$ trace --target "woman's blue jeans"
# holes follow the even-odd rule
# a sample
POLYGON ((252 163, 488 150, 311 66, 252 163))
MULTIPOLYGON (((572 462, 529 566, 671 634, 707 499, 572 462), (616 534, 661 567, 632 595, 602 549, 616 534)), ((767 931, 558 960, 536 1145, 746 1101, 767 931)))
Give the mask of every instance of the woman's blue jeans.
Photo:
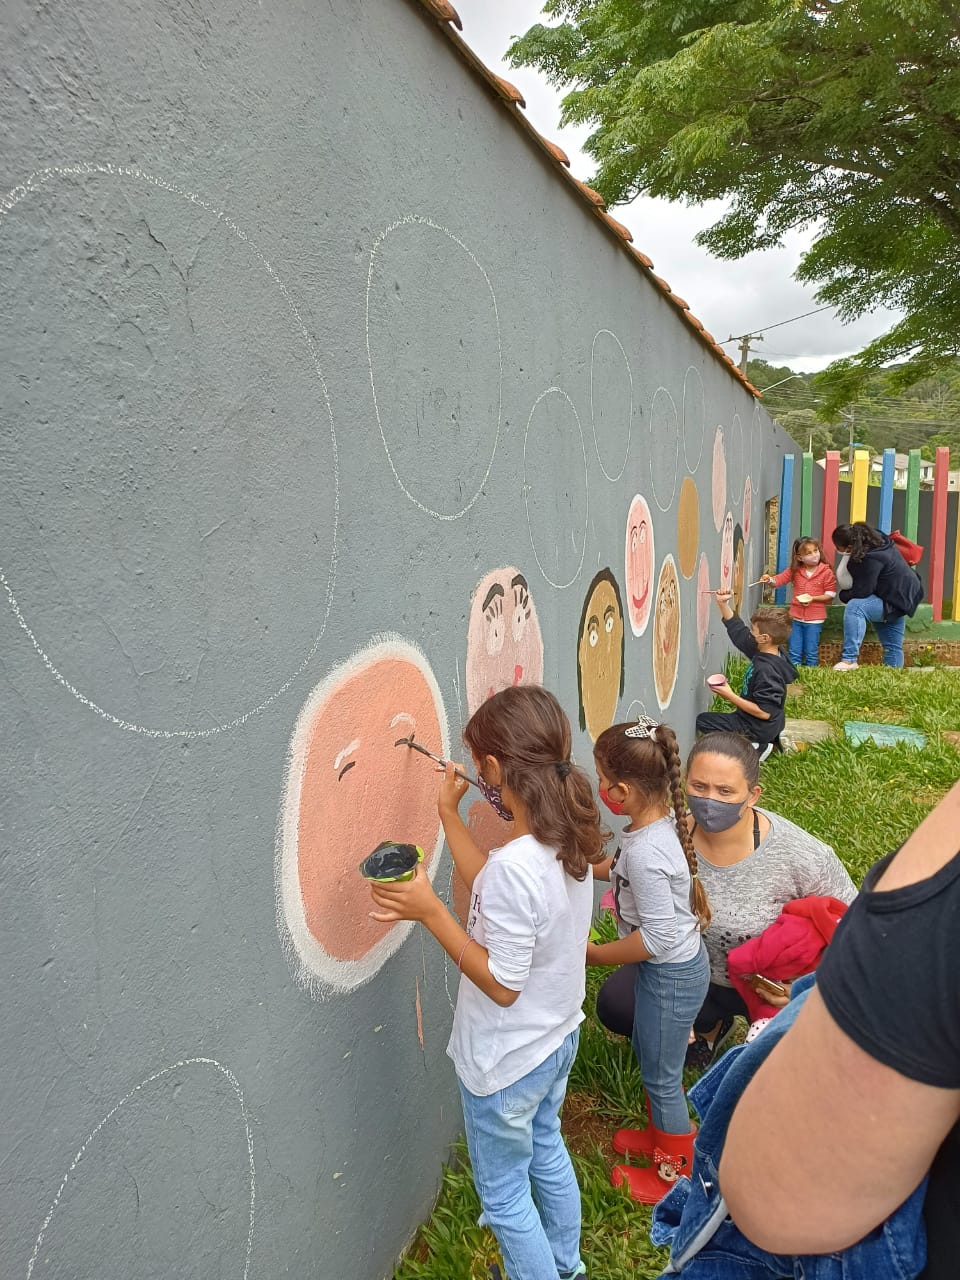
POLYGON ((822 622, 805 622, 793 620, 788 649, 789 659, 794 666, 817 666, 819 661, 819 640, 823 624, 822 622))
POLYGON ((489 1096, 475 1096, 460 1085, 468 1149, 483 1211, 479 1222, 490 1226, 498 1242, 509 1280, 551 1280, 578 1274, 581 1268, 580 1245, 581 1204, 578 1184, 560 1130, 560 1111, 580 1037, 576 1028, 553 1054, 515 1083, 489 1096))
POLYGON ((884 603, 878 596, 850 599, 845 606, 843 625, 843 645, 841 659, 846 662, 857 662, 866 630, 867 621, 872 621, 883 649, 883 664, 891 667, 902 668, 904 664, 903 643, 906 617, 884 623, 884 603))
POLYGON ((687 1134, 690 1130, 690 1122, 681 1080, 690 1031, 707 995, 710 978, 709 962, 702 938, 699 953, 692 960, 676 964, 659 964, 649 961, 637 964, 634 1017, 632 1042, 640 1067, 650 1106, 652 1124, 662 1132, 669 1134, 687 1134))

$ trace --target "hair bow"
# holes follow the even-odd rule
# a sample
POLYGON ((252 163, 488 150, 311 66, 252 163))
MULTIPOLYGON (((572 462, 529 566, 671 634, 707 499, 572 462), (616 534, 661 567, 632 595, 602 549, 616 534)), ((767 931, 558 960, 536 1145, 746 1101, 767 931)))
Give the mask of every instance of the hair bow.
POLYGON ((655 739, 657 730, 659 726, 659 722, 653 718, 645 715, 639 715, 637 724, 628 728, 624 731, 626 737, 634 739, 640 739, 644 738, 655 739))

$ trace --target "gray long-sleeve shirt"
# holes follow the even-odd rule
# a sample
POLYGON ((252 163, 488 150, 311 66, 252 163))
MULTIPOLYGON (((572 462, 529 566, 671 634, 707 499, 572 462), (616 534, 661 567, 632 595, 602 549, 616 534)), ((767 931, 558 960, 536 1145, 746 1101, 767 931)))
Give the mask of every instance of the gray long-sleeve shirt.
POLYGON ((619 936, 624 938, 637 928, 653 963, 680 963, 694 958, 699 952, 700 936, 697 919, 690 908, 691 877, 674 822, 664 817, 636 831, 622 833, 620 849, 609 869, 615 902, 619 936))

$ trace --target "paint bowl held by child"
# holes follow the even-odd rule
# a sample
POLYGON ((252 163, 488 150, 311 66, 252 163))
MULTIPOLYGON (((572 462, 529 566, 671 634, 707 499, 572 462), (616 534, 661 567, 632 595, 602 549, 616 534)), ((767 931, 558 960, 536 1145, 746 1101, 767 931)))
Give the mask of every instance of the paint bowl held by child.
POLYGON ((361 876, 370 881, 381 882, 409 881, 413 878, 418 864, 422 863, 424 856, 423 849, 414 844, 391 841, 384 841, 373 850, 359 865, 358 869, 361 876))
POLYGON ((724 686, 728 682, 724 674, 713 674, 708 677, 706 682, 709 687, 713 689, 718 689, 724 686))

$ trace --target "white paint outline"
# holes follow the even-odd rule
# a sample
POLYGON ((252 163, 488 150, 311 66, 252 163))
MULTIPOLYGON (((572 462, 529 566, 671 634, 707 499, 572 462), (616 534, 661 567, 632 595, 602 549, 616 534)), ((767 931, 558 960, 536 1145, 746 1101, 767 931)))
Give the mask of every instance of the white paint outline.
POLYGON ((727 495, 729 487, 728 478, 728 469, 725 442, 725 432, 722 424, 718 424, 714 430, 711 458, 711 508, 715 532, 720 533, 723 522, 723 514, 727 506, 727 495), (716 467, 717 445, 718 437, 723 463, 723 476, 724 480, 722 496, 718 507, 716 488, 716 467), (718 511, 721 513, 718 518, 718 511))
POLYGON ((378 428, 390 468, 398 485, 407 498, 424 513, 442 521, 451 521, 461 518, 476 502, 488 480, 498 446, 502 419, 503 363, 501 327, 496 297, 487 273, 470 249, 451 231, 430 219, 416 214, 407 214, 387 226, 377 237, 370 251, 365 304, 365 338, 371 389, 378 428), (497 331, 499 377, 498 382, 498 421, 493 446, 485 473, 476 491, 464 507, 452 514, 435 511, 419 501, 404 484, 397 471, 386 439, 377 398, 370 341, 370 297, 375 259, 379 247, 389 234, 398 228, 407 225, 427 226, 445 235, 466 253, 483 277, 491 296, 497 331))
POLYGON ((744 541, 748 542, 752 527, 753 515, 753 486, 751 478, 748 473, 745 477, 744 490, 742 497, 741 510, 741 527, 744 532, 744 541), (744 516, 749 512, 749 519, 746 520, 746 527, 744 527, 744 516))
MULTIPOLYGON (((740 446, 740 459, 739 472, 741 481, 739 494, 734 491, 733 484, 728 482, 728 501, 731 506, 737 506, 742 501, 743 489, 747 468, 746 444, 742 421, 739 412, 735 411, 731 423, 730 435, 731 449, 732 454, 734 436, 735 432, 739 432, 740 446)), ((732 471, 735 479, 737 472, 730 466, 727 471, 732 471)))
POLYGON ((214 1058, 197 1056, 184 1059, 149 1076, 134 1087, 117 1103, 88 1135, 77 1152, 63 1178, 39 1232, 26 1272, 26 1280, 30 1280, 45 1236, 70 1178, 90 1144, 114 1115, 142 1090, 154 1082, 187 1066, 196 1065, 211 1066, 227 1078, 237 1098, 244 1126, 248 1152, 250 1193, 249 1222, 243 1276, 243 1280, 247 1280, 250 1266, 255 1222, 256 1178, 253 1143, 248 1114, 240 1085, 232 1071, 214 1058))
POLYGON ((677 643, 672 682, 664 700, 661 700, 656 677, 656 617, 652 633, 651 654, 652 659, 654 692, 660 711, 665 711, 670 707, 678 678, 683 635, 682 619, 683 611, 680 597, 682 577, 679 571, 673 553, 668 553, 663 560, 658 578, 653 607, 655 612, 668 562, 672 567, 677 590, 676 609, 678 625, 677 643))
MULTIPOLYGON (((579 577, 583 567, 589 522, 589 490, 588 467, 584 437, 580 418, 572 399, 559 386, 551 386, 540 393, 532 407, 525 427, 523 449, 523 489, 527 526, 534 557, 542 575, 548 583, 558 589, 566 589, 573 585, 579 577), (584 485, 586 505, 580 561, 574 574, 567 582, 559 583, 550 578, 540 560, 534 540, 530 522, 528 497, 531 487, 527 482, 527 444, 530 427, 534 414, 543 399, 553 393, 560 395, 569 405, 574 415, 579 432, 584 466, 584 485)), ((577 546, 573 539, 574 552, 577 546)))
POLYGON ((681 412, 681 435, 683 446, 685 464, 690 475, 694 475, 698 470, 702 459, 705 440, 706 424, 705 394, 701 375, 699 370, 691 364, 685 372, 684 379, 681 412), (690 374, 694 374, 700 387, 700 398, 702 410, 702 416, 700 426, 700 451, 697 455, 697 463, 691 466, 687 450, 687 382, 690 374))
POLYGON ((653 441, 654 423, 654 413, 658 398, 662 394, 670 401, 676 426, 676 433, 673 486, 668 504, 664 506, 661 502, 656 490, 656 486, 653 471, 653 459, 654 447, 650 453, 650 470, 651 492, 657 506, 661 512, 668 513, 672 510, 673 502, 676 495, 679 466, 680 438, 682 433, 681 428, 681 422, 673 396, 665 387, 659 386, 654 394, 650 410, 650 423, 651 441, 653 441))
POLYGON ((14 593, 1 567, 0 581, 13 614, 46 668, 62 686, 82 704, 116 727, 151 738, 204 738, 242 726, 249 719, 259 714, 286 692, 315 656, 328 621, 336 579, 339 520, 339 474, 337 445, 332 411, 316 345, 286 285, 272 265, 237 224, 222 211, 196 194, 134 167, 97 162, 83 162, 73 165, 48 167, 35 172, 0 200, 0 229, 11 210, 53 177, 86 176, 93 174, 133 178, 179 197, 211 214, 251 251, 279 290, 308 348, 316 373, 330 425, 334 506, 331 556, 324 610, 320 628, 309 650, 297 669, 281 686, 258 705, 226 722, 202 729, 160 729, 147 727, 118 717, 81 693, 61 672, 46 653, 21 612, 14 593))
POLYGON ((706 580, 709 587, 710 583, 709 560, 705 549, 700 555, 696 577, 697 589, 697 640, 699 660, 699 664, 702 670, 706 670, 711 634, 710 622, 711 612, 711 599, 706 599, 706 627, 702 645, 700 641, 700 612, 700 603, 704 598, 703 593, 705 589, 701 587, 701 569, 706 566, 706 580))
MULTIPOLYGON (((346 960, 329 955, 307 927, 299 884, 298 857, 300 799, 314 714, 336 686, 382 658, 397 658, 412 663, 425 679, 437 713, 441 739, 439 755, 449 759, 449 734, 447 717, 439 685, 423 652, 413 644, 394 632, 377 635, 358 652, 332 668, 311 691, 300 710, 288 747, 278 818, 274 862, 276 922, 284 955, 298 985, 315 999, 322 1000, 331 994, 346 994, 371 980, 389 957, 396 952, 413 929, 414 921, 399 921, 359 960, 346 960)), ((438 819, 438 835, 432 852, 425 850, 425 870, 432 883, 437 873, 444 843, 444 830, 438 819)))
POLYGON ((750 473, 752 480, 754 495, 758 495, 760 491, 760 483, 762 479, 762 462, 764 435, 760 405, 758 401, 754 406, 753 423, 753 454, 756 464, 756 475, 751 465, 750 473))
POLYGON ((590 381, 590 396, 591 422, 598 461, 602 473, 609 482, 616 482, 621 478, 627 465, 632 438, 632 430, 634 399, 634 387, 632 373, 626 352, 617 335, 610 329, 600 328, 594 336, 591 348, 590 381), (628 423, 628 437, 622 465, 617 475, 610 475, 605 468, 600 452, 596 429, 596 422, 594 408, 594 364, 596 343, 601 334, 607 334, 615 341, 621 352, 626 368, 630 386, 630 405, 628 423))

